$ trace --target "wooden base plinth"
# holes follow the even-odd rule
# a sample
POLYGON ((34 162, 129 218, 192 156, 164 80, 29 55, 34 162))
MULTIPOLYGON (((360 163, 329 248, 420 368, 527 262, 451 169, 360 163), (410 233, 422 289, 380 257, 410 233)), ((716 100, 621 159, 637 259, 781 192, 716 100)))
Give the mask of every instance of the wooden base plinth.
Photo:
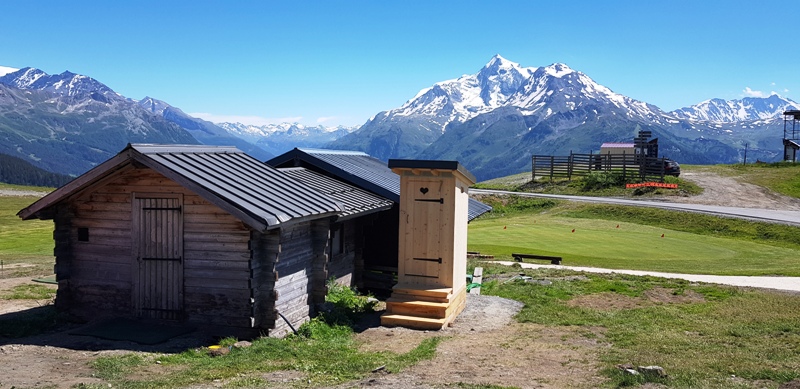
POLYGON ((392 295, 386 302, 386 313, 381 316, 381 325, 388 326, 398 326, 415 329, 426 330, 440 330, 453 321, 463 310, 466 304, 466 289, 464 285, 454 293, 452 288, 440 288, 422 289, 413 286, 397 284, 393 289, 392 295))

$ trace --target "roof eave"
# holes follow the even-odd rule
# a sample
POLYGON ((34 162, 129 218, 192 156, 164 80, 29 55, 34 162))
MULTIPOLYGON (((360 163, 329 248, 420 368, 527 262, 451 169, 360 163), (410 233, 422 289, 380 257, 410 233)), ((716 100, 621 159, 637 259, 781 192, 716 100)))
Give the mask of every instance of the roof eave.
POLYGON ((115 156, 92 169, 38 200, 29 206, 19 211, 16 215, 24 220, 29 220, 35 218, 52 219, 52 217, 42 214, 42 212, 66 199, 75 195, 88 187, 120 170, 129 164, 132 159, 132 149, 130 144, 115 156))
POLYGON ((389 210, 395 205, 393 204, 388 204, 380 207, 370 208, 370 209, 338 217, 336 220, 339 221, 345 221, 364 216, 384 211, 389 210))

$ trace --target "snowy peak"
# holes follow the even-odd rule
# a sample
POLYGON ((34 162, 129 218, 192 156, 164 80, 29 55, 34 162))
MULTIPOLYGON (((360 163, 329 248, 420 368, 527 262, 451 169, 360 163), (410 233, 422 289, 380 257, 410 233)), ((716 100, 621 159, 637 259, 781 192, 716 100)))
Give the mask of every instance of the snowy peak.
POLYGON ((73 73, 69 71, 56 75, 50 75, 38 69, 27 67, 14 72, 10 73, 0 77, 0 83, 22 89, 47 91, 60 96, 74 96, 86 94, 98 93, 105 96, 116 95, 109 87, 90 77, 73 73))
POLYGON ((507 60, 497 54, 490 61, 476 76, 480 87, 480 98, 485 106, 495 108, 504 104, 508 98, 518 90, 523 83, 533 75, 534 70, 522 67, 518 64, 507 60))
POLYGON ((525 115, 541 114, 544 118, 557 113, 572 111, 581 106, 607 107, 607 111, 642 119, 663 120, 664 113, 657 107, 622 96, 597 83, 584 74, 562 63, 554 63, 545 67, 523 67, 496 54, 478 73, 438 83, 421 91, 412 99, 399 108, 375 117, 382 122, 395 116, 424 118, 438 126, 439 131, 444 132, 446 126, 452 122, 461 123, 501 107, 516 107, 525 115))
POLYGON ((544 72, 549 75, 553 77, 560 78, 566 75, 570 74, 574 72, 570 67, 565 64, 561 63, 555 63, 551 65, 543 68, 544 72))
POLYGON ((27 67, 13 72, 9 73, 2 77, 0 77, 0 83, 22 89, 29 89, 37 80, 48 75, 46 73, 38 69, 27 67))
POLYGON ((701 121, 708 121, 716 123, 731 123, 774 118, 781 115, 785 111, 791 109, 800 109, 800 104, 775 94, 765 98, 757 97, 746 97, 740 100, 711 99, 692 106, 679 109, 670 113, 675 116, 682 119, 701 121))
POLYGON ((172 107, 170 105, 163 101, 146 96, 146 97, 139 101, 138 105, 151 112, 158 115, 163 115, 165 110, 172 107))

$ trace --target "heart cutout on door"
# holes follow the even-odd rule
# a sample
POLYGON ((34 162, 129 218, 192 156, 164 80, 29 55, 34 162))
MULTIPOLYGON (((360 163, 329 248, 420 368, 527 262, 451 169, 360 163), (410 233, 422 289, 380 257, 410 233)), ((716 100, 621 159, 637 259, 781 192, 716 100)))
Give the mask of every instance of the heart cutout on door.
POLYGON ((421 186, 420 191, 423 195, 427 193, 430 190, 426 187, 422 187, 421 186))

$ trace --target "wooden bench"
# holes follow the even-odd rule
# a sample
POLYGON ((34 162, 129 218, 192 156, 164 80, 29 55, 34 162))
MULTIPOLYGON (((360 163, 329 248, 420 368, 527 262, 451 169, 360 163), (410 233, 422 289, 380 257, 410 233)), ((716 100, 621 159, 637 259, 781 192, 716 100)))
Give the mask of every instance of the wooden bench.
POLYGON ((512 256, 516 261, 521 262, 525 259, 529 259, 548 260, 553 264, 560 265, 563 257, 547 256, 530 254, 526 254, 512 253, 512 256))

